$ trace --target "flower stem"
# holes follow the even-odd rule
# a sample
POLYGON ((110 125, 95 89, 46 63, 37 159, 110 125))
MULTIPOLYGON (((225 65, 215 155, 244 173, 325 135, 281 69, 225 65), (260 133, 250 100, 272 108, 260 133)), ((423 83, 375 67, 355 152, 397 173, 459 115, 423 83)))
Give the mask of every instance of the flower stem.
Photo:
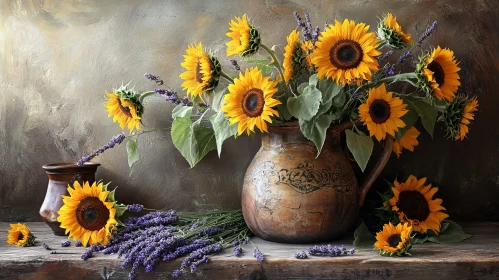
POLYGON ((262 48, 269 53, 273 60, 273 62, 272 62, 274 66, 278 71, 284 84, 286 85, 286 83, 284 79, 284 75, 283 70, 279 61, 276 56, 275 52, 273 51, 268 47, 262 43, 260 43, 260 47, 262 48))
POLYGON ((383 78, 377 81, 378 82, 388 82, 393 81, 391 82, 400 81, 407 81, 410 79, 417 79, 417 77, 416 73, 403 73, 405 74, 400 74, 383 78))
POLYGON ((233 79, 227 75, 227 74, 222 71, 221 71, 220 75, 231 83, 234 83, 233 79))

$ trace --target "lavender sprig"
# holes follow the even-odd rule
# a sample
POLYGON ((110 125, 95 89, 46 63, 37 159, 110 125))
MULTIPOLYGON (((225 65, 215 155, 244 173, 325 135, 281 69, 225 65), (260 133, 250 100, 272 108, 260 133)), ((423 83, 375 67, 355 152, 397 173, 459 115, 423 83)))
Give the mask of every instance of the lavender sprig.
POLYGON ((79 240, 78 240, 74 243, 75 247, 81 247, 82 246, 82 242, 79 240))
POLYGON ((126 211, 128 211, 132 213, 138 213, 142 211, 144 207, 143 205, 139 204, 131 204, 126 206, 126 211))
POLYGON ((254 250, 253 255, 259 262, 263 262, 264 258, 264 256, 262 252, 260 251, 258 247, 257 246, 254 250))
POLYGON ((235 60, 230 60, 232 64, 237 71, 240 71, 241 70, 239 64, 238 66, 238 62, 235 60))
POLYGON ((69 247, 71 245, 71 241, 70 240, 66 240, 66 241, 61 242, 61 247, 69 247))
POLYGON ((311 41, 313 38, 311 33, 310 32, 312 31, 312 27, 309 15, 308 13, 305 13, 305 20, 307 28, 307 32, 308 33, 304 34, 304 38, 309 41, 311 41))
POLYGON ((385 67, 383 69, 383 73, 387 76, 391 76, 395 75, 395 70, 396 66, 395 64, 391 64, 387 63, 385 67))
POLYGON ((408 59, 408 58, 413 56, 411 51, 408 51, 406 52, 398 58, 398 62, 401 63, 402 63, 408 59))
POLYGON ((379 64, 380 63, 381 63, 393 54, 393 50, 390 50, 388 51, 382 55, 377 58, 379 64))
POLYGON ((236 246, 235 248, 234 246, 233 253, 234 251, 234 256, 239 257, 240 257, 243 251, 243 250, 240 246, 236 246))
POLYGON ((52 250, 46 243, 42 243, 41 247, 42 245, 42 249, 43 248, 47 250, 52 250))
POLYGON ((349 252, 342 244, 341 248, 336 247, 338 246, 333 246, 329 244, 328 246, 324 245, 318 246, 316 245, 312 247, 308 248, 308 253, 309 255, 320 256, 327 256, 334 257, 351 254, 352 256, 355 252, 355 250, 353 247, 349 252))
POLYGON ((153 81, 157 84, 159 85, 163 85, 163 80, 162 80, 157 76, 147 73, 145 73, 144 76, 146 78, 153 81))
POLYGON ((93 252, 92 248, 87 248, 83 254, 82 253, 81 259, 85 261, 93 256, 93 252))
POLYGON ((105 145, 99 148, 94 152, 91 154, 87 156, 82 157, 77 163, 78 166, 82 166, 84 163, 89 161, 98 155, 104 153, 105 150, 112 148, 117 144, 121 144, 124 139, 125 139, 125 135, 124 133, 120 133, 120 134, 113 136, 111 140, 105 145))
MULTIPOLYGON (((306 23, 302 21, 302 20, 299 15, 298 12, 295 11, 294 14, 296 20, 299 27, 302 29, 304 38, 306 41, 310 41, 312 38, 310 31, 308 28, 306 23)), ((307 18, 307 16, 309 14, 305 14, 307 18)))
POLYGON ((296 259, 304 259, 308 258, 308 256, 303 250, 302 252, 296 253, 295 256, 296 259))
POLYGON ((427 29, 419 39, 417 45, 418 47, 422 47, 421 46, 424 40, 432 34, 435 30, 437 26, 437 21, 434 21, 431 26, 427 29))

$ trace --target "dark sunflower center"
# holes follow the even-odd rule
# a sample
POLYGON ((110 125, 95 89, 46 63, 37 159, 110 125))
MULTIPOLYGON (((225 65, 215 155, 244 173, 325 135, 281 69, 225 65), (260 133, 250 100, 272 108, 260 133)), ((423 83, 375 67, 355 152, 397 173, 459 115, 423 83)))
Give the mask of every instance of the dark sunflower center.
POLYGON ((120 110, 125 114, 130 117, 132 117, 131 113, 130 112, 130 108, 126 107, 122 105, 121 99, 118 99, 118 102, 120 110))
POLYGON ((24 239, 24 235, 21 233, 19 233, 18 240, 23 240, 24 239))
POLYGON ((442 67, 438 62, 434 61, 428 65, 428 69, 434 72, 434 76, 436 81, 439 85, 441 87, 444 83, 445 72, 444 71, 442 67))
POLYGON ((252 88, 245 93, 242 100, 242 109, 245 114, 249 117, 255 117, 260 116, 263 111, 265 103, 263 91, 261 89, 253 88, 252 88))
POLYGON ((344 70, 354 68, 359 65, 363 58, 363 53, 362 48, 360 44, 352 40, 340 40, 334 44, 330 51, 329 55, 331 63, 336 67, 344 70))
POLYGON ((200 62, 197 63, 196 72, 196 81, 199 83, 203 83, 203 78, 204 76, 202 72, 201 74, 201 66, 200 62))
POLYGON ((408 219, 420 221, 425 221, 430 213, 428 202, 424 196, 418 191, 402 191, 399 195, 399 199, 396 205, 400 210, 400 211, 404 213, 408 219))
POLYGON ((390 236, 387 241, 390 247, 394 248, 398 248, 397 247, 402 240, 400 234, 394 234, 390 236))
POLYGON ((389 103, 382 99, 375 99, 370 106, 369 113, 374 123, 380 124, 385 122, 389 119, 390 115, 390 108, 389 103))
POLYGON ((91 231, 98 230, 104 227, 107 223, 109 216, 109 211, 105 205, 96 197, 88 197, 82 200, 81 200, 76 210, 76 218, 79 225, 86 229, 91 231))

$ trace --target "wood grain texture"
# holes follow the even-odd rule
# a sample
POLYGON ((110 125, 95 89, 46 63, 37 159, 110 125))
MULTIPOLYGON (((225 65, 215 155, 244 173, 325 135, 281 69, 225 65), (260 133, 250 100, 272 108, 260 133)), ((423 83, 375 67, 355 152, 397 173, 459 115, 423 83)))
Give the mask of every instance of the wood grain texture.
MULTIPOLYGON (((499 279, 499 239, 497 235, 499 223, 474 223, 463 226, 473 237, 461 243, 444 245, 429 243, 415 245, 411 252, 413 257, 394 258, 382 257, 369 249, 361 249, 354 256, 338 257, 314 257, 304 260, 298 260, 293 257, 295 253, 306 249, 309 245, 295 245, 267 242, 254 237, 252 241, 265 254, 265 260, 261 264, 252 257, 252 245, 245 245, 243 256, 239 258, 233 257, 230 250, 212 258, 208 264, 202 265, 194 274, 186 273, 184 279, 333 279, 367 279, 371 280, 400 279, 410 280, 423 279, 499 279)), ((0 236, 0 279, 30 279, 34 280, 51 279, 126 279, 128 272, 120 269, 121 261, 114 256, 97 254, 87 261, 81 261, 80 256, 84 249, 73 247, 62 248, 59 244, 66 238, 53 235, 48 227, 42 223, 27 223, 38 239, 37 247, 21 248, 6 244, 6 235, 0 236), (45 242, 54 249, 60 252, 75 254, 52 254, 40 246, 41 242, 45 242)), ((138 279, 170 279, 171 272, 180 266, 180 260, 170 263, 159 263, 152 273, 140 272, 138 279)), ((348 249, 353 239, 346 239, 332 244, 337 245, 345 244, 348 249)), ((8 224, 0 222, 0 232, 6 232, 8 224)))

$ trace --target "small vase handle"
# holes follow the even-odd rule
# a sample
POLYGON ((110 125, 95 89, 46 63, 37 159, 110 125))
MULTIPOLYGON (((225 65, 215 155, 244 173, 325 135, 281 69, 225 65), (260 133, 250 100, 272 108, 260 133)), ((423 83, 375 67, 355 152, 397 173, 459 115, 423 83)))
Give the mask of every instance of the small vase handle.
MULTIPOLYGON (((363 204, 366 196, 370 188, 376 179, 380 174, 386 165, 390 157, 392 151, 393 143, 393 138, 388 135, 384 141, 384 145, 383 150, 374 167, 369 172, 367 176, 364 180, 360 188, 359 193, 359 209, 363 204)), ((353 126, 353 122, 346 122, 341 124, 337 125, 336 129, 340 132, 349 128, 353 126)), ((363 125, 359 122, 355 122, 356 125, 363 125)))

